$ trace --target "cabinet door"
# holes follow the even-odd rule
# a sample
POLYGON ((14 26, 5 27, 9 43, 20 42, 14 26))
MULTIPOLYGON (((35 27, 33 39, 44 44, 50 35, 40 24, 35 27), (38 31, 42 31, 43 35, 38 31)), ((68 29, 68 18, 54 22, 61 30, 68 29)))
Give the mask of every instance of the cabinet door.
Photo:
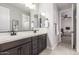
POLYGON ((42 44, 43 46, 42 41, 42 36, 39 36, 38 39, 38 48, 39 54, 42 50, 42 44))
POLYGON ((23 45, 22 44, 21 51, 21 55, 31 55, 31 42, 27 43, 23 45))
POLYGON ((32 49, 37 49, 37 39, 39 38, 35 37, 32 37, 32 49))
POLYGON ((39 53, 45 49, 46 47, 46 42, 47 44, 46 38, 47 40, 46 35, 40 35, 38 38, 38 49, 39 53))
POLYGON ((43 35, 42 45, 43 43, 42 48, 43 49, 45 49, 47 45, 46 46, 47 40, 47 35, 43 35))
POLYGON ((20 55, 20 47, 18 47, 5 51, 1 52, 1 55, 20 55))

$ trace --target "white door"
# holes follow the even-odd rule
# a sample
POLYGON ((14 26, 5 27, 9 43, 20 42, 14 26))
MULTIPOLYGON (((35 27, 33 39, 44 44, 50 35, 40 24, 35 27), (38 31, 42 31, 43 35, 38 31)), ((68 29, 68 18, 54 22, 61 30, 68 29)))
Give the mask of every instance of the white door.
POLYGON ((75 49, 76 47, 76 4, 74 4, 76 3, 72 4, 72 35, 71 33, 72 37, 71 44, 72 44, 72 48, 75 49))

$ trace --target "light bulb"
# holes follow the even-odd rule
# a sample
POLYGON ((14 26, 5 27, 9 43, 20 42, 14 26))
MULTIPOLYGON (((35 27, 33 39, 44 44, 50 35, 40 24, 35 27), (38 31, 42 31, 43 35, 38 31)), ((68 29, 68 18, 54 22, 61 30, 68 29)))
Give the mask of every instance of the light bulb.
POLYGON ((42 12, 41 14, 42 16, 46 16, 45 13, 42 12))

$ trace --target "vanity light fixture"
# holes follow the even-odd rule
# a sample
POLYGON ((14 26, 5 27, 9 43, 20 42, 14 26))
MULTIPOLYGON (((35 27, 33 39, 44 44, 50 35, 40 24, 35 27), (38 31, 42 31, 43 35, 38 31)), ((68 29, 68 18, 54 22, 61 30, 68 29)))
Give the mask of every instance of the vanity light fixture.
POLYGON ((30 8, 31 9, 36 9, 36 6, 32 3, 25 3, 25 6, 30 8))

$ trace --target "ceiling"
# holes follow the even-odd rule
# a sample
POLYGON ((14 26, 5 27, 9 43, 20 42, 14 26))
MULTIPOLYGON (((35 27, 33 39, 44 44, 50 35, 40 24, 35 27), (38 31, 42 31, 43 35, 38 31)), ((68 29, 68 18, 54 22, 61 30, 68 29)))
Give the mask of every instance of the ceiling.
POLYGON ((72 3, 56 3, 56 4, 58 8, 58 10, 62 10, 70 8, 72 8, 72 3))

